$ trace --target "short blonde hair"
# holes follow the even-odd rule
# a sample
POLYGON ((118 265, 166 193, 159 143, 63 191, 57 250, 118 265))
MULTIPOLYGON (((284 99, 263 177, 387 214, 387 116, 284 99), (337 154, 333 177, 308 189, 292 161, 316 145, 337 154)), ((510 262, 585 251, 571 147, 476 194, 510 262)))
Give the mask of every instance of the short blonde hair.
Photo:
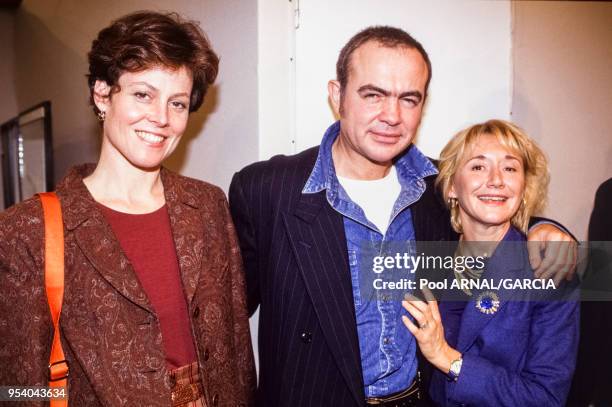
POLYGON ((483 123, 477 124, 458 132, 443 149, 440 156, 439 174, 436 181, 436 186, 440 188, 445 201, 451 212, 451 223, 454 230, 462 234, 462 227, 459 217, 459 205, 452 205, 449 196, 455 173, 463 162, 465 153, 470 150, 480 136, 485 134, 495 136, 502 145, 518 155, 522 161, 525 174, 525 188, 521 205, 511 219, 512 224, 526 234, 530 217, 545 207, 549 177, 548 166, 546 157, 538 145, 517 126, 509 122, 501 120, 490 120, 483 123))

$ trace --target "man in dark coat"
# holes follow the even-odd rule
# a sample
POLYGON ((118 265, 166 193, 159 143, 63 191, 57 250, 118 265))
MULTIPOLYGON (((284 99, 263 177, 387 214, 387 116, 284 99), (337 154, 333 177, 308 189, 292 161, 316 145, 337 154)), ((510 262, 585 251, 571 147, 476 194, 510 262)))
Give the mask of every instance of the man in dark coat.
MULTIPOLYGON (((412 143, 420 123, 431 74, 429 57, 419 42, 402 30, 390 27, 369 27, 356 35, 342 48, 337 65, 337 80, 330 81, 328 86, 330 101, 341 119, 327 130, 320 146, 290 157, 280 156, 247 167, 235 175, 230 186, 230 206, 239 237, 245 267, 250 313, 260 306, 259 333, 260 374, 257 401, 260 406, 314 406, 411 405, 422 403, 425 392, 420 388, 416 344, 413 336, 401 325, 401 303, 382 296, 372 299, 362 298, 358 261, 362 248, 360 242, 455 240, 447 212, 435 192, 436 167, 412 143)), ((542 225, 537 240, 547 240, 544 235, 558 239, 557 229, 550 225, 542 225)))

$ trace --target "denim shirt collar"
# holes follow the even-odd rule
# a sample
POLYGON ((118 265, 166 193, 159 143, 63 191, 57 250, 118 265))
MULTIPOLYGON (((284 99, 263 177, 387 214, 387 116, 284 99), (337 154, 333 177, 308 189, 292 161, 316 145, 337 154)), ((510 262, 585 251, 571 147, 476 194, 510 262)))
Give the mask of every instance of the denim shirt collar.
MULTIPOLYGON (((332 146, 340 132, 340 121, 337 121, 328 128, 321 143, 316 161, 312 171, 303 189, 302 193, 307 194, 317 193, 323 190, 327 190, 330 201, 339 193, 339 183, 336 174, 332 156, 332 146)), ((415 146, 411 145, 394 163, 402 189, 414 180, 421 180, 424 178, 438 173, 437 169, 429 159, 415 146)))

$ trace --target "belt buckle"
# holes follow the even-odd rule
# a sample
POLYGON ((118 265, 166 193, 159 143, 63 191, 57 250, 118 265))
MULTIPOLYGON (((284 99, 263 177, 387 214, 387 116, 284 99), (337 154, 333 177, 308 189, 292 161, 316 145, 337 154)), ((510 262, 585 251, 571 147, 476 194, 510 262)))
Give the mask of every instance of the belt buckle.
POLYGON ((395 403, 403 401, 406 397, 415 396, 418 401, 422 399, 420 388, 420 372, 417 371, 417 376, 413 382, 409 387, 402 391, 397 394, 392 395, 383 397, 371 397, 366 399, 366 405, 388 405, 392 406, 395 403))
POLYGON ((172 403, 173 406, 176 406, 197 400, 200 396, 200 392, 197 384, 190 383, 192 384, 177 385, 171 393, 172 403))

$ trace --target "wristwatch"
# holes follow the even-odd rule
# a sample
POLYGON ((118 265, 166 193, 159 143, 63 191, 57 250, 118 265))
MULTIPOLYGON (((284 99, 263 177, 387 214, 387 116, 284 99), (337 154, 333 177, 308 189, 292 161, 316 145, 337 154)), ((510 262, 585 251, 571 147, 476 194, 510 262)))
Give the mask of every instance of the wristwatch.
POLYGON ((462 365, 463 360, 460 356, 458 359, 452 361, 450 365, 450 368, 448 374, 449 380, 453 381, 457 381, 458 380, 462 365))

